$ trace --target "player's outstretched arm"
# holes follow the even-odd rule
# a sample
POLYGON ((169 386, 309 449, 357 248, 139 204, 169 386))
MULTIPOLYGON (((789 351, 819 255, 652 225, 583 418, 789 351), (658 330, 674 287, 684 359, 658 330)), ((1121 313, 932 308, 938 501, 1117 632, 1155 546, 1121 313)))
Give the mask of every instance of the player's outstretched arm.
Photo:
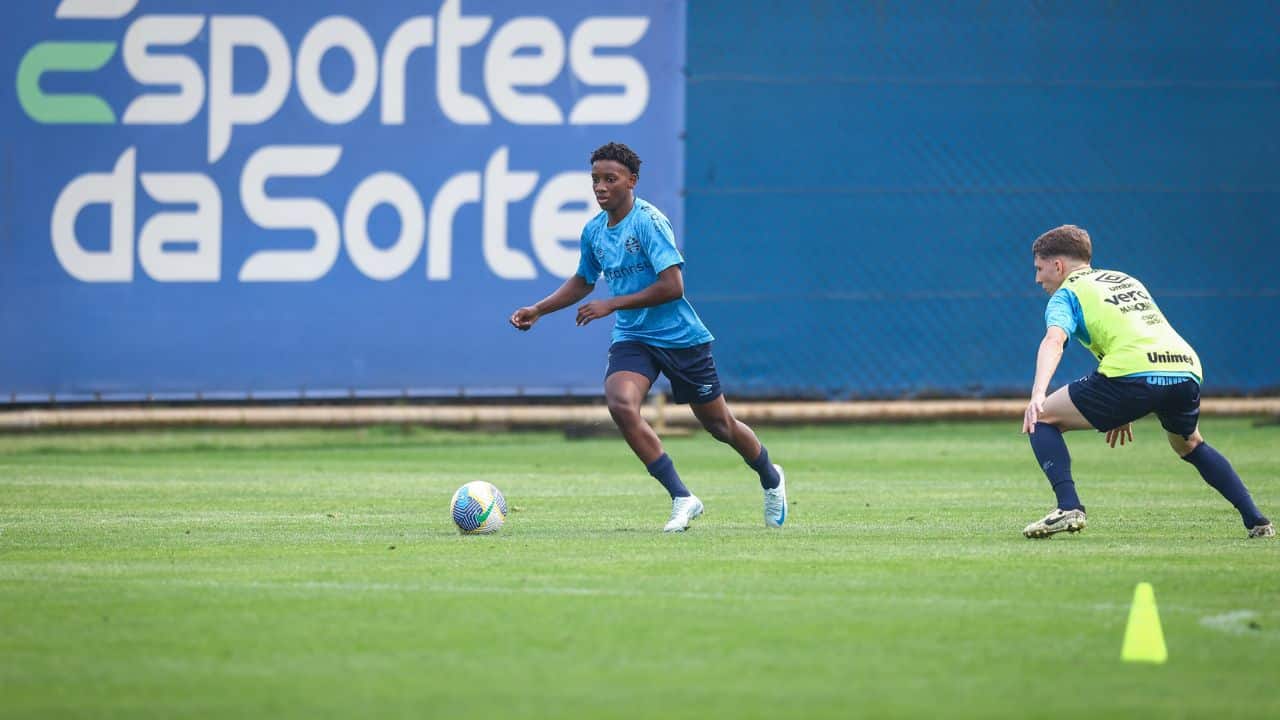
POLYGON ((512 326, 523 331, 528 331, 541 316, 554 312, 574 304, 580 301, 592 292, 594 285, 589 283, 580 275, 575 274, 569 278, 555 291, 533 305, 517 309, 511 316, 509 321, 512 326))
POLYGON ((645 308, 663 304, 682 297, 684 293, 682 270, 677 264, 663 270, 654 282, 638 292, 606 299, 592 301, 579 307, 577 315, 577 325, 583 326, 594 320, 602 318, 617 310, 645 308))
POLYGON ((1037 352, 1036 369, 1030 401, 1024 413, 1023 433, 1033 433, 1039 417, 1044 411, 1044 404, 1049 383, 1060 362, 1067 339, 1066 330, 1056 326, 1049 326, 1037 352))

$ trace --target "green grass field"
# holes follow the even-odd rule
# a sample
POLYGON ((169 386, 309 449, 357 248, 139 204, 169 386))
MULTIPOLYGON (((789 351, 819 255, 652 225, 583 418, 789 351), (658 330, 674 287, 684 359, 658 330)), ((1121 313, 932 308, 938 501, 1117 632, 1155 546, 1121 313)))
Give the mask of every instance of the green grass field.
MULTIPOLYGON (((145 433, 0 436, 0 717, 475 717, 502 718, 727 717, 1280 717, 1280 542, 1246 540, 1237 513, 1169 450, 1154 421, 1136 425, 1137 445, 1109 450, 1095 433, 1070 435, 1078 488, 1091 513, 1086 533, 1044 541, 1025 541, 1019 530, 1052 507, 1052 495, 1014 421, 1000 424, 937 424, 760 429, 773 457, 787 468, 792 508, 783 532, 763 528, 758 482, 730 449, 703 435, 669 440, 667 448, 708 511, 686 535, 662 535, 670 501, 618 438, 567 441, 551 433, 462 433, 413 429, 145 433), (446 508, 453 489, 473 478, 497 483, 516 510, 496 537, 460 537, 446 508), (1164 666, 1122 664, 1119 652, 1134 586, 1153 582, 1170 655, 1164 666)), ((1234 462, 1264 510, 1280 508, 1280 427, 1210 419, 1205 436, 1234 462)))

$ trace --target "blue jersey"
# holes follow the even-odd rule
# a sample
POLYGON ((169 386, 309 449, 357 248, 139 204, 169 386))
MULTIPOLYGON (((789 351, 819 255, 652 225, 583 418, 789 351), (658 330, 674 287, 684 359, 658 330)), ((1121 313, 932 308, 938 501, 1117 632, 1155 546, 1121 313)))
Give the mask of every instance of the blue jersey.
POLYGON ((1045 312, 1045 319, 1046 327, 1056 326, 1066 331, 1069 337, 1077 340, 1087 347, 1092 342, 1090 337, 1079 301, 1075 293, 1064 287, 1056 291, 1049 299, 1045 312))
MULTIPOLYGON (((577 273, 593 286, 603 273, 612 295, 616 297, 641 291, 655 282, 659 273, 672 266, 683 266, 684 260, 677 248, 670 222, 656 207, 637 197, 631 211, 616 226, 608 227, 608 212, 601 212, 586 224, 581 235, 581 253, 577 273)), ((684 348, 711 342, 714 338, 685 298, 681 297, 663 304, 646 308, 618 310, 611 342, 634 341, 665 348, 684 348)))

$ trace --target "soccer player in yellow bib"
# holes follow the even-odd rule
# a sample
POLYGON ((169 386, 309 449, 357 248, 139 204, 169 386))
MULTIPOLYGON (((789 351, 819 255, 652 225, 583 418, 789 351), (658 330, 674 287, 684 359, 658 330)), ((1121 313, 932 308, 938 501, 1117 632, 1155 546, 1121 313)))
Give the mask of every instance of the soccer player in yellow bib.
POLYGON ((1173 450, 1239 511, 1249 538, 1274 537, 1273 524, 1258 510, 1245 486, 1226 458, 1204 441, 1198 428, 1202 366, 1193 348, 1171 327, 1146 287, 1130 274, 1091 268, 1092 245, 1088 232, 1071 224, 1052 229, 1035 240, 1032 248, 1037 281, 1050 296, 1045 315, 1047 331, 1038 349, 1032 395, 1025 411, 1022 431, 1030 435, 1031 447, 1057 498, 1057 507, 1044 518, 1025 527, 1024 536, 1044 539, 1062 531, 1077 532, 1086 526, 1085 509, 1077 495, 1071 473, 1070 457, 1062 432, 1093 428, 1104 433, 1111 448, 1132 441, 1131 422, 1153 412, 1158 416, 1173 450), (1046 396, 1048 385, 1061 359, 1066 344, 1073 336, 1100 361, 1096 372, 1046 396))

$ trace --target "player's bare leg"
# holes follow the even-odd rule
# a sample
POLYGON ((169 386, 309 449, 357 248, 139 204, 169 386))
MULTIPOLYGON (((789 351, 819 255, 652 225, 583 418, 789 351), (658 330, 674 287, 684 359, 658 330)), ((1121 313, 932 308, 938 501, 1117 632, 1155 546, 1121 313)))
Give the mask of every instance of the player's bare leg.
POLYGON ((641 373, 620 370, 609 375, 605 384, 606 398, 610 415, 626 441, 638 458, 647 465, 658 459, 664 452, 660 438, 641 414, 642 404, 653 383, 641 373))
POLYGON ((787 512, 785 477, 781 466, 770 463, 766 451, 751 428, 734 417, 722 395, 709 402, 691 405, 691 409, 704 428, 716 439, 730 445, 738 452, 745 462, 759 473, 764 494, 764 519, 767 527, 780 528, 785 520, 787 512))
POLYGON ((1184 437, 1175 433, 1167 433, 1168 442, 1180 458, 1197 468, 1205 482, 1215 489, 1239 511, 1247 531, 1247 538, 1275 537, 1275 530, 1272 524, 1255 505, 1247 489, 1226 458, 1205 442, 1197 427, 1190 436, 1184 437))
POLYGON ((1038 422, 1052 425, 1062 431, 1083 430, 1092 429, 1092 426, 1071 400, 1068 387, 1064 386, 1052 393, 1045 399, 1043 411, 1038 418, 1038 422))
POLYGON ((762 445, 751 428, 734 417, 723 396, 720 396, 710 402, 690 405, 693 413, 705 429, 717 440, 730 445, 738 452, 745 462, 749 463, 759 456, 762 445))
POLYGON ((1179 435, 1172 433, 1166 433, 1169 444, 1174 451, 1180 458, 1184 458, 1205 442, 1197 427, 1195 431, 1189 436, 1185 438, 1179 435))
POLYGON ((664 528, 664 532, 683 532, 692 520, 702 514, 704 508, 700 500, 686 489, 675 470, 673 463, 663 450, 660 438, 641 414, 642 403, 652 384, 645 375, 629 371, 618 371, 609 375, 605 382, 606 397, 610 414, 628 444, 647 469, 668 491, 672 498, 671 514, 664 528))

